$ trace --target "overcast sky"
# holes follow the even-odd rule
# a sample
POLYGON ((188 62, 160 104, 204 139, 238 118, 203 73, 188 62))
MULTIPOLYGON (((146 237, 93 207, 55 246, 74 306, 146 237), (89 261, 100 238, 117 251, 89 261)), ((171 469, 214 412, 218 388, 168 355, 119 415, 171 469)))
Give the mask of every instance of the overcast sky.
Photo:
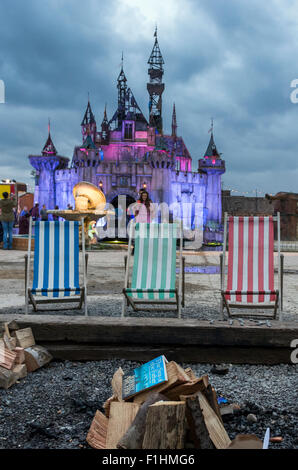
POLYGON ((170 132, 172 107, 175 101, 178 126, 178 134, 182 136, 193 158, 193 170, 197 170, 197 161, 205 152, 209 139, 210 117, 214 117, 214 136, 216 145, 226 163, 226 172, 222 179, 224 187, 253 195, 283 191, 298 192, 298 105, 291 101, 291 82, 298 77, 298 0, 286 0, 150 0, 0 0, 0 77, 5 83, 5 103, 0 105, 0 178, 11 178, 32 183, 28 154, 39 154, 47 138, 47 123, 50 116, 52 137, 59 154, 71 158, 74 146, 81 142, 80 124, 86 107, 89 91, 91 104, 99 128, 102 119, 105 101, 109 119, 114 112, 117 104, 116 80, 120 70, 121 53, 124 52, 124 71, 136 99, 144 114, 148 117, 147 62, 153 46, 155 24, 158 28, 158 40, 165 63, 163 104, 164 132, 170 132))

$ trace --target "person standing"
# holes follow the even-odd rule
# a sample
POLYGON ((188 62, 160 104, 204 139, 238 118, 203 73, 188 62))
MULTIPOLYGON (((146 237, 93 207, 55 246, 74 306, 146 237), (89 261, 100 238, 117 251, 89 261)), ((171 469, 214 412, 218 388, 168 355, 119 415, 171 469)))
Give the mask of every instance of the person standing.
POLYGON ((43 204, 42 207, 41 212, 40 210, 41 221, 48 221, 48 216, 45 204, 43 204))
POLYGON ((3 249, 12 249, 13 236, 12 235, 14 222, 15 218, 13 209, 16 208, 17 204, 16 199, 13 197, 9 198, 9 194, 4 191, 3 196, 4 199, 0 200, 1 215, 0 219, 2 223, 3 231, 3 249))
MULTIPOLYGON (((59 216, 55 214, 52 214, 53 221, 59 221, 59 216)), ((59 208, 57 204, 55 207, 55 210, 59 210, 59 208)))
POLYGON ((134 210, 134 214, 136 218, 136 222, 145 223, 151 223, 155 215, 154 206, 151 200, 147 191, 145 190, 141 190, 140 193, 140 198, 135 205, 134 210))
POLYGON ((30 211, 30 215, 32 216, 32 220, 35 221, 37 221, 39 218, 39 204, 37 203, 35 203, 35 205, 30 211))

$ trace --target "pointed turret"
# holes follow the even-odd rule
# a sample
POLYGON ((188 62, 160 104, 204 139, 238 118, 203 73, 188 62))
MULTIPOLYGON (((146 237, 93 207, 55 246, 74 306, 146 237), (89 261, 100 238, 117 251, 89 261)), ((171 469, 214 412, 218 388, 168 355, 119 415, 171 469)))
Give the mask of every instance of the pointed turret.
POLYGON ((48 137, 46 142, 44 146, 42 151, 42 155, 46 156, 49 155, 57 155, 57 151, 53 143, 50 132, 50 121, 49 119, 48 126, 48 137))
POLYGON ((108 143, 110 126, 109 127, 109 122, 107 117, 106 104, 105 105, 104 116, 101 125, 101 142, 104 144, 108 143))
POLYGON ((208 146, 204 155, 205 158, 210 157, 220 158, 220 156, 218 152, 215 144, 213 135, 213 131, 212 130, 210 140, 208 146))
POLYGON ((176 117, 175 102, 173 105, 172 122, 172 137, 176 139, 177 137, 177 122, 176 117))
POLYGON ((148 72, 150 79, 149 83, 147 84, 147 88, 149 95, 149 119, 151 127, 156 127, 159 133, 162 134, 162 94, 164 90, 164 85, 162 82, 163 73, 164 73, 163 67, 164 61, 162 56, 160 50, 157 38, 157 27, 154 34, 155 40, 154 45, 150 56, 148 61, 149 67, 148 72))
POLYGON ((121 66, 121 70, 117 79, 118 97, 117 119, 118 128, 122 128, 122 122, 125 118, 125 101, 127 90, 127 81, 123 68, 123 51, 122 53, 121 66))
POLYGON ((91 135, 93 141, 95 141, 96 137, 96 123, 94 115, 92 111, 90 101, 88 95, 88 101, 86 110, 83 119, 81 123, 82 130, 83 142, 86 140, 87 135, 91 135))

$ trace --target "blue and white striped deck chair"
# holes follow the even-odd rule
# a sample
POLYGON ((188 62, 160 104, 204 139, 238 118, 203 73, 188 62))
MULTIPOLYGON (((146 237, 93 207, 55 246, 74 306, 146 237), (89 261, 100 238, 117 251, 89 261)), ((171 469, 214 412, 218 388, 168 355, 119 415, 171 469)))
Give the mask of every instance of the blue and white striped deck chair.
POLYGON ((171 304, 176 306, 179 318, 181 318, 181 306, 183 303, 184 291, 182 269, 182 229, 180 224, 158 223, 138 223, 131 226, 128 249, 128 255, 126 264, 125 283, 123 291, 124 296, 122 310, 122 316, 125 315, 127 305, 130 304, 136 312, 138 304, 171 304), (176 244, 179 227, 180 229, 179 272, 178 289, 176 285, 176 244), (129 283, 130 258, 132 238, 133 234, 135 239, 134 258, 131 285, 129 283))
POLYGON ((83 226, 82 233, 82 252, 83 260, 85 260, 85 249, 84 228, 83 219, 80 221, 41 221, 35 222, 35 239, 33 269, 33 280, 32 287, 29 288, 30 263, 32 231, 32 220, 30 217, 28 250, 25 281, 26 315, 28 312, 28 307, 29 303, 33 305, 34 311, 37 311, 37 304, 48 303, 61 303, 79 302, 79 308, 82 308, 83 301, 85 305, 85 316, 87 312, 86 267, 85 261, 83 261, 83 277, 84 281, 83 286, 80 286, 79 277, 79 226, 83 226))

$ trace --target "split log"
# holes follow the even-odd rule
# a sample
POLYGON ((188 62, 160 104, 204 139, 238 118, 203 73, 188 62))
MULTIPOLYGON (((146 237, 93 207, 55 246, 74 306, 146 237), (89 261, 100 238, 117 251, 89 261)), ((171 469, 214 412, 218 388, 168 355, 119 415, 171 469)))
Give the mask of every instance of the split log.
POLYGON ((254 435, 237 435, 231 442, 229 446, 226 448, 231 449, 262 449, 263 447, 263 443, 261 439, 254 435))
POLYGON ((113 402, 119 402, 118 398, 113 395, 113 396, 107 399, 103 406, 103 407, 105 411, 105 415, 108 419, 110 415, 110 409, 112 401, 113 402))
POLYGON ((12 351, 9 350, 9 349, 1 347, 0 350, 0 366, 4 368, 9 370, 12 369, 13 366, 15 362, 16 356, 16 354, 12 351))
POLYGON ((17 364, 19 365, 15 365, 12 371, 16 375, 17 379, 18 380, 27 376, 27 369, 26 364, 17 364))
POLYGON ((116 449, 119 441, 127 431, 134 419, 139 409, 139 405, 138 404, 123 402, 112 402, 110 409, 110 417, 108 423, 107 435, 106 442, 106 449, 116 449))
POLYGON ((113 396, 119 400, 119 401, 123 401, 122 398, 122 387, 123 377, 124 373, 121 367, 115 372, 115 373, 112 379, 112 383, 111 381, 113 392, 113 396))
POLYGON ((230 445, 231 441, 221 421, 217 415, 208 402, 205 396, 200 392, 198 392, 198 396, 205 423, 211 440, 217 449, 226 449, 230 445))
POLYGON ((15 349, 16 345, 16 338, 11 337, 6 334, 4 334, 3 339, 3 341, 5 345, 5 347, 11 351, 13 351, 15 349))
POLYGON ((202 376, 204 377, 196 378, 197 379, 191 381, 184 384, 181 384, 175 387, 170 388, 170 389, 163 392, 167 397, 170 400, 179 400, 181 395, 185 396, 192 395, 200 391, 204 391, 208 385, 208 376, 202 376))
POLYGON ((104 414, 97 410, 94 418, 91 424, 86 440, 90 446, 96 449, 106 449, 106 443, 108 423, 108 418, 104 414))
POLYGON ((167 371, 168 381, 153 388, 149 390, 145 390, 139 393, 134 397, 133 402, 136 403, 144 403, 150 395, 152 391, 165 393, 165 391, 175 386, 189 382, 191 382, 187 374, 183 369, 183 368, 173 361, 166 364, 167 371))
POLYGON ((185 414, 185 402, 169 401, 164 402, 159 402, 150 406, 149 405, 146 421, 146 428, 142 448, 145 449, 183 449, 186 429, 185 414))
POLYGON ((190 367, 188 368, 186 368, 185 371, 188 376, 190 379, 191 380, 196 380, 197 378, 197 377, 194 373, 190 367))
POLYGON ((6 330, 6 326, 4 325, 7 325, 7 327, 12 334, 12 336, 14 336, 14 332, 19 329, 20 329, 19 326, 15 320, 11 320, 13 321, 2 323, 0 326, 0 332, 5 332, 6 330))
POLYGON ((209 433, 206 426, 203 414, 201 408, 198 395, 194 395, 190 397, 185 397, 186 403, 186 416, 189 427, 191 439, 196 447, 194 448, 203 449, 214 449, 215 447, 213 443, 210 438, 209 433))
POLYGON ((209 384, 203 392, 209 404, 220 420, 223 423, 222 419, 219 404, 218 406, 217 396, 214 388, 209 384))
POLYGON ((157 402, 162 401, 167 401, 167 398, 163 394, 153 392, 141 406, 134 420, 129 428, 125 434, 120 440, 117 445, 117 449, 141 449, 144 437, 146 426, 146 418, 149 406, 157 402))
POLYGON ((25 355, 24 348, 18 347, 17 346, 14 350, 14 352, 16 355, 15 365, 16 364, 23 364, 25 361, 25 355))
POLYGON ((11 370, 6 369, 0 366, 0 388, 3 388, 7 390, 10 387, 17 381, 17 377, 15 373, 11 370))
POLYGON ((51 361, 52 360, 52 356, 51 355, 46 349, 41 346, 35 345, 24 350, 25 356, 25 363, 27 367, 27 372, 32 372, 45 365, 51 361))
POLYGON ((17 341, 17 345, 24 348, 25 349, 35 345, 35 341, 32 330, 31 328, 24 328, 26 329, 21 329, 16 331, 15 333, 17 341))

